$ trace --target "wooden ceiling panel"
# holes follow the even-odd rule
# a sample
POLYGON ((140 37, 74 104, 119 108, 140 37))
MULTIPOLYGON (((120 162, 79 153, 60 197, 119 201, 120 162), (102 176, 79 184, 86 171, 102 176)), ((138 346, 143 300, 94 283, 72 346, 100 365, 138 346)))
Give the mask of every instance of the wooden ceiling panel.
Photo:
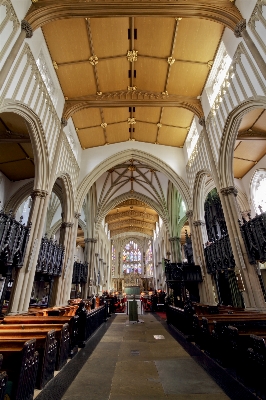
POLYGON ((30 160, 29 160, 23 159, 25 160, 8 163, 7 163, 0 165, 0 170, 6 175, 9 180, 15 181, 27 179, 34 178, 35 170, 34 166, 30 160))
POLYGON ((148 58, 138 57, 138 60, 135 65, 136 69, 136 78, 134 79, 134 83, 139 90, 144 90, 156 92, 162 92, 165 90, 166 76, 168 69, 168 64, 166 60, 160 60, 148 58))
POLYGON ((104 131, 102 127, 98 127, 96 128, 89 129, 85 129, 83 130, 78 132, 78 136, 80 141, 81 147, 84 149, 99 146, 101 146, 105 144, 105 140, 104 131))
POLYGON ((161 144, 170 146, 179 147, 183 146, 187 133, 187 129, 182 129, 170 127, 162 126, 163 127, 159 129, 158 139, 158 143, 161 144))
MULTIPOLYGON (((244 115, 244 116, 241 121, 241 123, 239 127, 239 131, 245 131, 252 127, 255 121, 260 117, 264 110, 263 108, 257 108, 244 115)), ((264 128, 265 130, 265 127, 264 128)))
POLYGON ((245 161, 237 159, 234 158, 233 163, 233 165, 234 177, 238 179, 243 177, 252 167, 253 169, 254 164, 253 162, 245 161))
POLYGON ((88 61, 88 63, 74 64, 59 67, 57 73, 64 95, 69 98, 73 98, 77 97, 84 96, 91 94, 96 94, 97 91, 95 81, 93 67, 88 61))
POLYGON ((100 126, 102 122, 101 118, 100 109, 98 108, 89 108, 80 111, 74 114, 72 118, 76 128, 80 129, 85 128, 92 126, 100 126))
POLYGON ((188 18, 190 19, 182 19, 179 24, 174 54, 174 59, 190 60, 206 62, 213 60, 224 29, 223 25, 204 19, 188 18))
POLYGON ((266 140, 254 141, 256 140, 252 141, 252 146, 249 141, 242 141, 235 151, 234 152, 234 157, 238 157, 244 159, 252 161, 257 161, 259 160, 265 155, 266 151, 266 140))
POLYGON ((191 124, 194 114, 190 111, 182 108, 172 107, 164 107, 163 110, 161 123, 164 124, 168 125, 172 125, 182 127, 189 127, 191 124))
POLYGON ((111 57, 119 55, 123 55, 126 57, 127 52, 129 49, 128 31, 129 27, 129 18, 91 18, 90 20, 92 35, 93 42, 95 53, 100 60, 102 56, 103 57, 111 57))
POLYGON ((99 76, 99 81, 100 91, 104 92, 108 92, 122 90, 127 90, 127 88, 130 84, 130 80, 128 77, 128 71, 130 68, 130 64, 125 56, 124 58, 120 58, 105 60, 99 60, 99 63, 97 64, 97 68, 99 76))
POLYGON ((257 130, 266 132, 266 110, 264 109, 260 117, 259 118, 255 123, 253 127, 256 131, 257 130))
MULTIPOLYGON (((109 124, 110 123, 125 121, 127 121, 128 118, 130 114, 129 115, 129 110, 126 106, 125 108, 104 108, 103 110, 104 118, 105 122, 109 124)), ((118 127, 117 127, 118 129, 120 128, 118 127)))
POLYGON ((132 126, 135 128, 135 132, 134 132, 132 137, 136 140, 142 142, 156 143, 154 142, 156 141, 157 129, 158 129, 156 125, 149 124, 138 122, 132 126))
POLYGON ((28 156, 33 159, 34 157, 33 151, 31 143, 21 143, 20 145, 28 156))
POLYGON ((136 106, 134 115, 137 121, 143 121, 148 122, 155 123, 157 124, 159 122, 161 110, 161 107, 146 107, 140 108, 142 107, 137 107, 136 106))
POLYGON ((72 19, 63 19, 52 22, 45 25, 42 28, 51 56, 52 60, 56 61, 58 64, 75 61, 88 60, 90 56, 91 56, 85 19, 81 18, 74 18, 72 19))
POLYGON ((108 125, 106 129, 107 141, 110 145, 111 144, 118 142, 123 142, 128 140, 129 138, 129 132, 128 128, 129 126, 127 122, 123 122, 125 123, 110 125, 108 125))
MULTIPOLYGON (((20 148, 18 144, 12 143, 1 143, 0 150, 0 164, 3 163, 18 160, 27 158, 26 157, 26 156, 22 149, 20 148)), ((0 165, 0 169, 2 166, 3 165, 0 165)))
POLYGON ((137 29, 137 39, 135 42, 135 50, 138 50, 139 55, 147 55, 168 58, 171 54, 171 50, 173 35, 175 27, 175 22, 176 22, 174 18, 135 18, 135 29, 137 29))
POLYGON ((11 131, 15 133, 23 134, 28 136, 28 131, 27 127, 26 122, 23 117, 19 115, 14 113, 5 112, 0 114, 0 132, 6 133, 6 127, 11 131))
POLYGON ((170 76, 168 88, 168 93, 173 94, 195 97, 199 96, 202 92, 205 82, 209 73, 209 69, 206 65, 185 63, 183 62, 175 62, 172 66, 170 76))

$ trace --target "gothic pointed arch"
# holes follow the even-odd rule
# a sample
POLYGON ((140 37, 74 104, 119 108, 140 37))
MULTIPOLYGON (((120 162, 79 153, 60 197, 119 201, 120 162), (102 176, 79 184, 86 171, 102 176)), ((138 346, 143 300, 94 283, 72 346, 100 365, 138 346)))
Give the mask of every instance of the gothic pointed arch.
POLYGON ((233 163, 233 159, 234 147, 238 132, 239 127, 242 119, 244 115, 253 110, 257 108, 266 108, 266 98, 262 96, 259 96, 255 98, 250 98, 240 104, 228 115, 223 132, 219 156, 218 171, 220 188, 234 187, 233 163))
POLYGON ((4 211, 8 213, 8 212, 12 210, 15 215, 19 207, 30 195, 33 190, 34 185, 34 181, 32 180, 19 188, 9 199, 6 203, 4 207, 4 211))
POLYGON ((139 161, 147 163, 153 168, 157 170, 166 175, 169 180, 174 184, 179 191, 185 203, 187 208, 189 208, 191 202, 188 185, 170 166, 160 159, 152 155, 142 151, 134 149, 130 149, 117 153, 108 158, 95 167, 94 170, 85 177, 80 184, 78 188, 76 200, 76 210, 81 210, 85 197, 93 183, 104 173, 108 170, 120 163, 127 161, 132 158, 139 161))
POLYGON ((35 167, 34 190, 41 190, 48 191, 48 183, 49 181, 50 169, 48 151, 45 135, 40 118, 37 115, 37 114, 24 104, 14 101, 8 99, 4 101, 0 108, 0 114, 4 112, 8 112, 17 114, 24 118, 28 127, 29 134, 33 151, 35 163, 35 167))

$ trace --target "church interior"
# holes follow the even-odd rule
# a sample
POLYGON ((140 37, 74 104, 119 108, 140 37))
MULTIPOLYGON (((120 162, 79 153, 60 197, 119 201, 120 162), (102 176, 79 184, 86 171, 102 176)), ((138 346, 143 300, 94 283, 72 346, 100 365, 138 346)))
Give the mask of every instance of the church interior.
POLYGON ((164 399, 187 400, 266 399, 266 0, 0 0, 0 380, 0 400, 61 400, 80 399, 109 400, 164 399))

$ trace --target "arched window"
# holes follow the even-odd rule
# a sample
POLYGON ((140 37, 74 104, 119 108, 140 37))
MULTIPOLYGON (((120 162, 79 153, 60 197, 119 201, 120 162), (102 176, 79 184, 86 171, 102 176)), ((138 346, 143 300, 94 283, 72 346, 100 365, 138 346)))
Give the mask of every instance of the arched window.
POLYGON ((141 274, 142 270, 141 265, 142 258, 140 248, 139 250, 138 244, 131 240, 130 242, 126 244, 123 250, 123 273, 127 274, 132 273, 137 273, 141 274))
POLYGON ((148 249, 146 253, 146 271, 147 277, 153 277, 153 257, 152 242, 153 241, 149 240, 148 245, 148 249))
POLYGON ((259 214, 262 212, 266 212, 266 199, 265 195, 266 191, 266 170, 262 169, 255 171, 251 183, 251 197, 255 212, 259 214))
POLYGON ((112 263, 111 267, 112 273, 112 277, 116 276, 115 275, 115 271, 116 255, 116 250, 114 245, 112 243, 112 263))

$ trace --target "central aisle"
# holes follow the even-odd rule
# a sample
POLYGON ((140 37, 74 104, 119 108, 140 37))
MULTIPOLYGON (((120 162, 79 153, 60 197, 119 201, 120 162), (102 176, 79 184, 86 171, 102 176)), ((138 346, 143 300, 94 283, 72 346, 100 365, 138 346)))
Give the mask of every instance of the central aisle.
POLYGON ((209 376, 188 354, 152 314, 140 316, 143 323, 129 324, 127 315, 117 315, 96 348, 64 395, 62 400, 91 400, 161 400, 165 399, 188 400, 224 400, 229 399, 220 388, 209 376), (161 339, 156 339, 154 335, 160 335, 161 339))

